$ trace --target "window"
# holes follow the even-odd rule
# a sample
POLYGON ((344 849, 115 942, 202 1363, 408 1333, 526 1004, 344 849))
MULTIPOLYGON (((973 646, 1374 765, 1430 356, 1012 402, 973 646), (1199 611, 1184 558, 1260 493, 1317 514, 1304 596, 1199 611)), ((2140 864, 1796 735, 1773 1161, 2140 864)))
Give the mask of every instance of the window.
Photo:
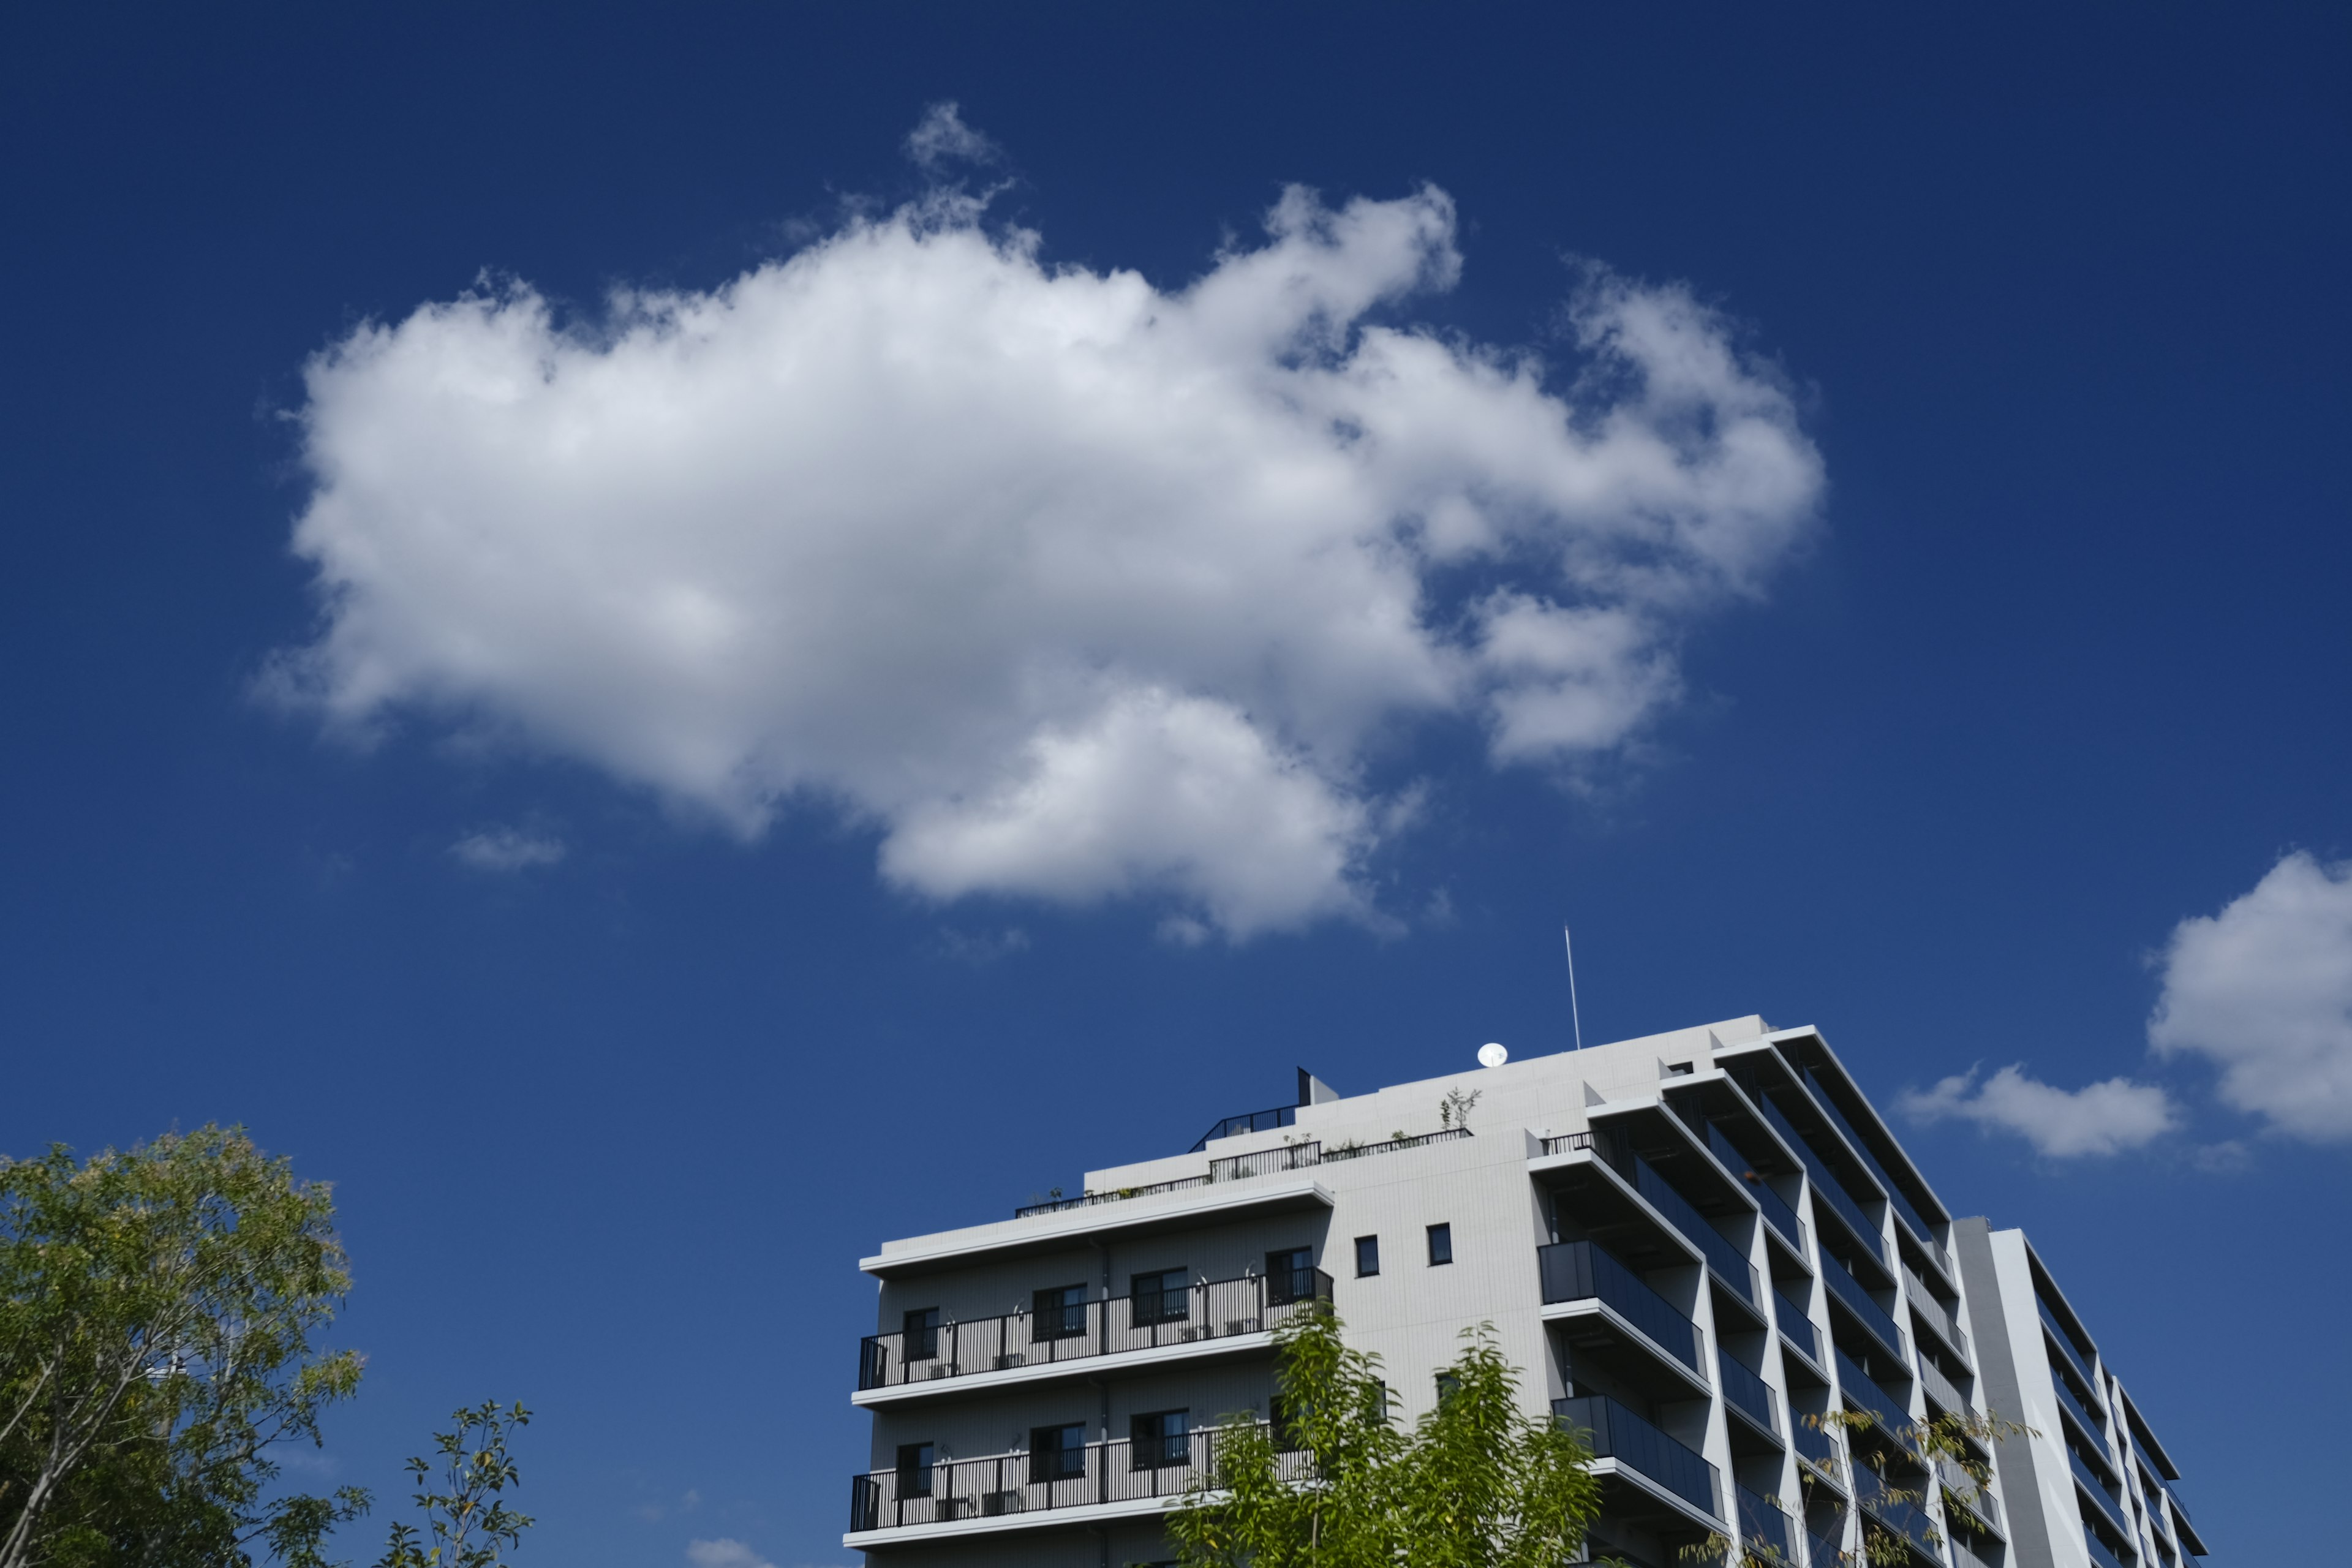
POLYGON ((1131 1440, 1132 1468, 1137 1470, 1186 1466, 1190 1463, 1189 1411, 1181 1409, 1136 1415, 1131 1419, 1131 1440))
POLYGON ((1271 1305, 1282 1305, 1311 1298, 1315 1295, 1311 1248, 1303 1247, 1266 1253, 1267 1301, 1271 1305))
POLYGON ((1461 1384, 1460 1377, 1450 1372, 1441 1372, 1435 1374, 1436 1399, 1439 1405, 1443 1405, 1459 1391, 1461 1384))
POLYGON ((1130 1323, 1138 1327, 1188 1321, 1191 1314, 1191 1296, 1187 1271, 1181 1268, 1130 1276, 1130 1323))
POLYGON ((898 1492, 900 1499, 931 1496, 935 1450, 932 1443, 900 1445, 897 1451, 898 1492))
POLYGON ((1359 1278, 1375 1276, 1380 1273, 1379 1244, 1377 1236, 1358 1237, 1355 1241, 1356 1271, 1359 1278))
POLYGON ((1049 1485, 1056 1481, 1083 1478, 1086 1474, 1085 1427, 1083 1422, 1032 1428, 1030 1442, 1030 1483, 1049 1485))
POLYGON ((1039 1342, 1083 1336, 1087 1332, 1087 1289, 1083 1284, 1039 1289, 1034 1293, 1033 1342, 1039 1342))
POLYGON ((1428 1262, 1432 1266, 1450 1265, 1453 1261, 1453 1252, 1451 1241, 1450 1224, 1439 1224, 1427 1226, 1428 1262))
POLYGON ((933 1307, 906 1311, 903 1320, 903 1359, 908 1363, 934 1359, 938 1356, 938 1339, 940 1324, 940 1309, 933 1307))

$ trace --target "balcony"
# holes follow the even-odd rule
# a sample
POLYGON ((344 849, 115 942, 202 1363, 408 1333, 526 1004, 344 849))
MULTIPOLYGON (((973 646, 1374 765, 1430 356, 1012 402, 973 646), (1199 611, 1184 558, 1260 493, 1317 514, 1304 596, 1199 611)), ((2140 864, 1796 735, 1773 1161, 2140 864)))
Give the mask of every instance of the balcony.
POLYGON ((1833 1479, 1841 1478, 1840 1461, 1835 1439, 1828 1429, 1810 1424, 1804 1416, 1797 1415, 1792 1411, 1792 1442, 1800 1456, 1833 1479))
POLYGON ((1840 1545, 1840 1533, 1825 1535, 1807 1530, 1806 1534, 1810 1562, 1813 1568, 1840 1568, 1843 1559, 1840 1545))
POLYGON ((1717 1362, 1726 1405, 1739 1411, 1764 1431, 1777 1436, 1779 1431, 1770 1388, 1757 1373, 1738 1362, 1718 1346, 1717 1362))
POLYGON ((1936 1259, 1937 1266, 1948 1276, 1951 1272, 1941 1245, 1934 1238, 1932 1226, 1922 1216, 1876 1158, 1868 1142, 1858 1134, 1811 1069, 1804 1071, 1805 1084, 1814 1102, 1843 1135, 1887 1194, 1894 1215, 1920 1247, 1936 1259))
POLYGON ((2052 1381, 2063 1410, 2080 1426, 2084 1437, 2105 1457, 2110 1449, 2105 1423, 2099 1420, 2084 1403, 2066 1377, 2061 1374, 2053 1376, 2052 1381))
POLYGON ((1612 1458, 1713 1520, 1722 1520, 1717 1473, 1712 1463, 1614 1400, 1598 1394, 1553 1400, 1552 1408, 1557 1422, 1584 1435, 1596 1458, 1612 1458))
POLYGON ((1997 1530, 2002 1527, 1999 1503, 1988 1486, 1981 1486, 1957 1462, 1940 1454, 1933 1460, 1937 1478, 1946 1493, 1948 1511, 1956 1506, 1997 1530))
POLYGON ((1924 1392, 1945 1413, 1957 1415, 1967 1414, 1970 1408, 1965 1396, 1931 1359, 1923 1354, 1917 1358, 1916 1363, 1924 1392))
POLYGON ((1580 1241, 1553 1244, 1538 1249, 1543 1302, 1548 1306, 1595 1299, 1692 1372, 1700 1372, 1697 1327, 1617 1258, 1594 1244, 1580 1241))
POLYGON ((2100 1568, 2126 1568, 2125 1563, 2093 1531, 2085 1528, 2084 1542, 2091 1561, 2100 1568))
POLYGON ((1892 1359, 1899 1363, 1910 1361, 1906 1338, 1891 1315, 1873 1299, 1862 1283, 1832 1258, 1825 1259, 1821 1272, 1832 1297, 1850 1311, 1861 1326, 1892 1359))
MULTIPOLYGON (((850 1532, 858 1535, 968 1521, 999 1529, 1021 1522, 1046 1523, 1056 1511, 1123 1503, 1173 1502, 1198 1475, 1213 1475, 1222 1429, 1204 1428, 1139 1445, 1122 1440, 1049 1452, 1017 1452, 853 1476, 850 1532)), ((1306 1479, 1311 1460, 1304 1453, 1281 1456, 1285 1479, 1306 1479)))
POLYGON ((1898 1405, 1852 1359, 1840 1351, 1835 1355, 1840 1386, 1846 1399, 1872 1417, 1886 1435, 1908 1451, 1914 1447, 1908 1430, 1910 1424, 1902 1405, 1898 1405))
POLYGON ((1774 1289, 1776 1319, 1780 1331, 1818 1366, 1827 1366, 1822 1350, 1819 1331, 1803 1309, 1780 1291, 1775 1286, 1774 1289))
POLYGON ((1864 1511, 1885 1530, 1900 1537, 1933 1563, 1941 1563, 1937 1544, 1939 1536, 1927 1511, 1916 1502, 1895 1493, 1879 1476, 1866 1469, 1859 1473, 1856 1498, 1864 1511))
POLYGON ((1781 1135, 1806 1167, 1811 1188, 1853 1231, 1854 1237, 1885 1263, 1886 1258, 1885 1244, 1881 1227, 1871 1221, 1862 1208, 1830 1171, 1818 1153, 1768 1096, 1758 1101, 1766 1118, 1781 1135))
POLYGON ((2088 1362, 2080 1352, 2073 1337, 2060 1323, 2055 1314, 2045 1301, 2036 1293, 2036 1305, 2041 1320, 2064 1357, 2075 1369, 2086 1387, 2097 1390, 2100 1384, 2088 1362))
POLYGON ((2118 1534, 2126 1540, 2131 1539, 2131 1530, 2124 1518, 2117 1501, 2109 1489, 2109 1483, 2095 1471, 2071 1444, 2067 1447, 2071 1468, 2078 1486, 2078 1491, 2085 1495, 2118 1534))
POLYGON ((1920 1277, 1906 1267, 1904 1270, 1910 1307, 1923 1323, 1965 1361, 1969 1353, 1965 1335, 1950 1314, 1932 1293, 1920 1277))
POLYGON ((1782 1563, 1793 1563, 1789 1517, 1775 1501, 1735 1483, 1738 1535, 1744 1545, 1768 1547, 1782 1563))
POLYGON ((1059 1198, 1016 1207, 1013 1218, 1020 1219, 1195 1188, 1454 1141, 1472 1136, 1467 1128, 1453 1128, 1432 1133, 1401 1137, 1368 1144, 1342 1144, 1327 1149, 1312 1141, 1211 1160, 1207 1173, 1131 1187, 1089 1192, 1074 1198, 1059 1198))
POLYGON ((1699 1249, 1709 1268, 1728 1289, 1760 1315, 1761 1310, 1756 1271, 1738 1247, 1719 1231, 1650 1162, 1631 1152, 1621 1137, 1604 1128, 1544 1141, 1547 1154, 1587 1148, 1628 1183, 1675 1230, 1699 1249))
POLYGON ((1332 1279, 1319 1269, 1311 1268, 1199 1283, 1179 1290, 1095 1300, 866 1337, 860 1342, 859 1393, 918 1384, 927 1387, 979 1373, 1000 1373, 1166 1347, 1203 1344, 1266 1333, 1311 1302, 1331 1299, 1332 1279))

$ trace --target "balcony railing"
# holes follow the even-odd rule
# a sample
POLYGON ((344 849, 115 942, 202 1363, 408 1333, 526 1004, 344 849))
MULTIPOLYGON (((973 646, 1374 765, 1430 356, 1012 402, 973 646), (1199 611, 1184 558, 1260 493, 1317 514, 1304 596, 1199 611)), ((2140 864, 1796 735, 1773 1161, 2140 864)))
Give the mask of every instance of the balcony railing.
POLYGON ((1853 1230, 1855 1238, 1871 1247, 1884 1264, 1886 1258, 1885 1244, 1881 1227, 1870 1220, 1859 1205, 1832 1173, 1812 1147, 1768 1096, 1759 1101, 1761 1110, 1805 1164, 1811 1188, 1853 1230))
POLYGON ((1819 1331, 1803 1309, 1780 1291, 1774 1287, 1776 1318, 1780 1332, 1811 1358, 1817 1365, 1825 1365, 1822 1351, 1819 1331))
POLYGON ((1295 1124, 1297 1106, 1291 1105, 1226 1117, 1211 1128, 1188 1152, 1202 1152, 1211 1141, 1250 1132, 1275 1130, 1295 1124))
POLYGON ((1916 1359, 1925 1393, 1948 1414, 1966 1415, 1969 1409, 1967 1400, 1958 1388, 1931 1359, 1923 1354, 1916 1359))
POLYGON ((2084 1531, 2085 1544, 2091 1561, 2102 1568, 2126 1568, 2126 1564, 2099 1538, 2096 1534, 2086 1527, 2084 1531))
POLYGON ((1774 1501, 1735 1482, 1738 1532, 1742 1542, 1752 1545, 1759 1542, 1776 1553, 1780 1562, 1792 1563, 1789 1516, 1774 1501))
POLYGON ((1103 1300, 866 1337, 861 1342, 858 1387, 861 1391, 1076 1360, 1173 1344, 1192 1343, 1256 1333, 1275 1328, 1309 1302, 1331 1299, 1332 1279, 1319 1269, 1307 1268, 1200 1283, 1180 1289, 1103 1300))
POLYGON ((1903 1407, 1891 1398, 1853 1359, 1839 1351, 1835 1355, 1840 1384, 1845 1397, 1871 1415, 1888 1436, 1909 1449, 1913 1445, 1908 1430, 1910 1424, 1903 1407))
POLYGON ((1553 1400, 1554 1417, 1564 1426, 1585 1434, 1595 1457, 1614 1458, 1716 1520, 1723 1518, 1718 1474, 1711 1463, 1626 1407, 1607 1396, 1591 1395, 1553 1400))
POLYGON ((1015 1219, 1192 1188, 1458 1140, 1473 1135, 1468 1128, 1452 1128, 1431 1133, 1402 1137, 1370 1143, 1346 1143, 1327 1148, 1313 1141, 1212 1160, 1206 1174, 1136 1186, 1085 1193, 1078 1197, 1050 1200, 1016 1207, 1015 1219))
POLYGON ((1758 1310, 1762 1310, 1757 1272, 1735 1245, 1706 1219, 1685 1196, 1647 1161, 1631 1152, 1621 1138, 1604 1128, 1544 1141, 1547 1154, 1587 1148, 1633 1186, 1676 1230, 1699 1248, 1717 1279, 1758 1310))
POLYGON ((1969 1354, 1966 1337, 1951 1315, 1917 1274, 1907 1268, 1904 1268, 1911 1307, 1944 1341, 1964 1357, 1969 1354))
POLYGON ((1935 1240, 1931 1225, 1922 1216, 1879 1162, 1868 1142, 1853 1128, 1811 1068, 1803 1076, 1815 1103, 1843 1136, 1888 1195, 1895 1217, 1921 1247, 1936 1257, 1939 1267, 1949 1272, 1948 1262, 1940 1245, 1935 1240))
POLYGON ((1808 1531, 1806 1534, 1810 1562, 1813 1568, 1841 1568, 1842 1553, 1840 1543, 1841 1536, 1835 1533, 1825 1535, 1808 1531))
POLYGON ((1864 1327, 1897 1363, 1909 1361, 1906 1339, 1891 1315, 1872 1298, 1865 1287, 1832 1258, 1825 1259, 1821 1271, 1831 1295, 1852 1311, 1864 1327))
POLYGON ((1997 1527, 2001 1523, 1998 1500, 1988 1487, 1979 1485, 1958 1463, 1941 1454, 1935 1456, 1934 1464, 1937 1479, 1948 1495, 1948 1507, 1955 1503, 1997 1527))
POLYGON ((2085 1386, 2096 1391, 2100 1388, 2100 1384, 2069 1332, 2061 1325, 2054 1312, 2036 1293, 2037 1310, 2042 1321, 2063 1354, 2080 1374, 2085 1386))
POLYGON ((2121 1513, 2120 1506, 2109 1489, 2109 1483, 2095 1471, 2072 1446, 2067 1445, 2071 1470, 2078 1483, 2078 1491, 2086 1494, 2119 1534, 2129 1540, 2132 1531, 2121 1513))
MULTIPOLYGON (((851 1531, 858 1532, 1181 1496, 1195 1475, 1213 1476, 1223 1429, 1204 1428, 1138 1445, 1122 1440, 1087 1445, 1081 1448, 940 1461, 927 1467, 881 1470, 852 1478, 851 1531)), ((1306 1479, 1310 1470, 1310 1456, 1299 1453, 1280 1456, 1283 1479, 1306 1479)))
POLYGON ((1757 1373, 1744 1365, 1717 1345, 1717 1363, 1726 1401, 1739 1409, 1768 1431, 1778 1433, 1779 1428, 1769 1387, 1757 1373))
POLYGON ((1836 1443, 1831 1432, 1824 1427, 1811 1424, 1806 1417, 1792 1411, 1792 1442, 1800 1455, 1833 1476, 1842 1474, 1836 1443))
POLYGON ((1601 1300, 1695 1373, 1700 1370, 1697 1327, 1619 1258, 1591 1242, 1577 1241, 1554 1244, 1538 1248, 1543 1302, 1548 1305, 1591 1299, 1601 1300))
POLYGON ((1937 1547, 1938 1534, 1927 1511, 1910 1499, 1895 1495, 1880 1478, 1864 1468, 1858 1476, 1856 1499, 1865 1512, 1885 1528, 1903 1537, 1927 1554, 1931 1561, 1941 1562, 1937 1547))
POLYGON ((2053 1375, 2052 1381, 2063 1407, 2081 1425, 2087 1438, 2096 1445, 2104 1457, 2110 1449, 2105 1426, 2082 1401, 2064 1375, 2053 1375))

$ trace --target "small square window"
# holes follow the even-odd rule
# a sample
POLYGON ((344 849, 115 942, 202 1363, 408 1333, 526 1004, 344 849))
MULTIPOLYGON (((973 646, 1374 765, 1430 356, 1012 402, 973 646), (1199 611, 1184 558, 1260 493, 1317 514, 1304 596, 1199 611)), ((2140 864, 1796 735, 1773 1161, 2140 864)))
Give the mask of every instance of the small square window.
POLYGON ((932 1489, 935 1447, 932 1443, 900 1445, 897 1451, 898 1492, 901 1499, 930 1496, 932 1489))
POLYGON ((1191 1294, 1186 1269, 1176 1268, 1130 1276, 1130 1321, 1138 1327, 1188 1321, 1191 1314, 1191 1294))
POLYGON ((1448 1265, 1454 1261, 1450 1228, 1450 1224, 1439 1224, 1427 1226, 1428 1262, 1432 1266, 1448 1265))
POLYGON ((938 1340, 940 1320, 939 1309, 935 1307, 906 1311, 903 1320, 903 1359, 909 1363, 935 1359, 939 1355, 938 1340))
POLYGON ((1381 1273, 1378 1236, 1368 1236, 1355 1238, 1356 1273, 1360 1278, 1375 1276, 1381 1273))
POLYGON ((1435 1385, 1437 1401, 1442 1406, 1458 1392, 1461 1385, 1459 1376, 1450 1372, 1441 1372, 1435 1374, 1435 1385))
POLYGON ((1189 1411, 1181 1409, 1136 1415, 1130 1418, 1131 1467, 1137 1470, 1189 1466, 1191 1457, 1190 1447, 1189 1411))
POLYGON ((1087 1288, 1081 1284, 1037 1290, 1034 1293, 1031 1337, 1034 1343, 1084 1336, 1088 1332, 1087 1288))
POLYGON ((1316 1294, 1311 1248, 1304 1247, 1268 1252, 1265 1256, 1268 1305, 1280 1305, 1311 1298, 1316 1294))
POLYGON ((1034 1428, 1030 1436, 1031 1484, 1051 1484, 1056 1481, 1083 1478, 1086 1473, 1085 1426, 1082 1423, 1034 1428))

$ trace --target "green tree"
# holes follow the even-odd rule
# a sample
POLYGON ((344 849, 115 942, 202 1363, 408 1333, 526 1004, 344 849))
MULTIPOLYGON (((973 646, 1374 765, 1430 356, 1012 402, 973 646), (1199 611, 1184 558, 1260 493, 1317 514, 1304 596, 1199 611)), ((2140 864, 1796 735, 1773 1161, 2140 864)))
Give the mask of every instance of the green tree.
POLYGON ((434 1489, 436 1460, 413 1457, 406 1465, 420 1485, 413 1499, 426 1521, 422 1531, 403 1522, 393 1525, 388 1549, 376 1568, 495 1568, 534 1520, 506 1506, 502 1493, 520 1483, 520 1472, 507 1447, 508 1431, 529 1424, 530 1415, 519 1403, 504 1409, 494 1401, 475 1409, 460 1408, 452 1415, 455 1431, 436 1435, 440 1490, 434 1489))
POLYGON ((350 1288, 327 1186, 296 1180, 287 1161, 268 1159, 240 1130, 209 1126, 122 1152, 109 1149, 81 1163, 61 1145, 38 1160, 0 1161, 0 1568, 227 1567, 247 1563, 257 1545, 294 1568, 318 1568, 324 1532, 366 1508, 366 1493, 349 1488, 331 1498, 273 1494, 279 1469, 268 1450, 285 1440, 318 1440, 322 1410, 356 1390, 359 1358, 315 1345, 350 1288))
POLYGON ((1520 1408, 1517 1378, 1486 1325, 1465 1334, 1471 1342, 1441 1379, 1444 1396, 1407 1434, 1392 1421, 1378 1358, 1346 1346, 1337 1315, 1323 1310, 1296 1316, 1278 1332, 1277 1397, 1271 1423, 1239 1416, 1217 1429, 1213 1472, 1199 1478, 1167 1527, 1186 1568, 1551 1568, 1574 1553, 1598 1509, 1599 1485, 1589 1473, 1590 1454, 1573 1436, 1520 1408))

